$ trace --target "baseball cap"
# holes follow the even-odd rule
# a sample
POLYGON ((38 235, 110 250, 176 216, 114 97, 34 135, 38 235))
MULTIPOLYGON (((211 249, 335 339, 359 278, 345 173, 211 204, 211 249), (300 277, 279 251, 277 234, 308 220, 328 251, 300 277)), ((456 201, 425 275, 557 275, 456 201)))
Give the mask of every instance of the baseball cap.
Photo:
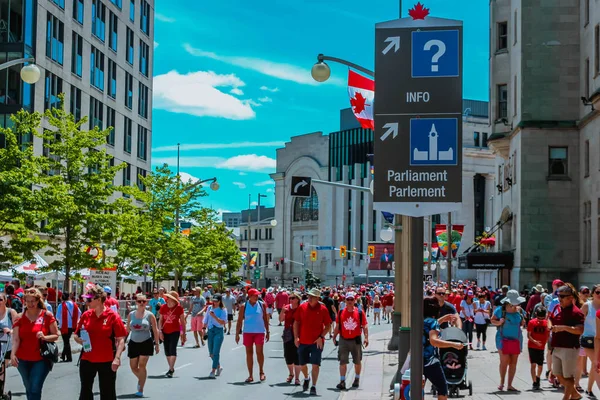
POLYGON ((560 279, 555 279, 552 284, 554 286, 555 286, 559 287, 564 285, 564 282, 560 279))
POLYGON ((259 296, 260 294, 260 292, 256 289, 253 288, 248 291, 248 296, 259 296))
POLYGON ((105 293, 110 293, 108 294, 112 293, 112 290, 110 286, 105 286, 103 289, 105 293))
POLYGON ((349 292, 345 295, 345 299, 355 299, 355 294, 353 292, 349 292))

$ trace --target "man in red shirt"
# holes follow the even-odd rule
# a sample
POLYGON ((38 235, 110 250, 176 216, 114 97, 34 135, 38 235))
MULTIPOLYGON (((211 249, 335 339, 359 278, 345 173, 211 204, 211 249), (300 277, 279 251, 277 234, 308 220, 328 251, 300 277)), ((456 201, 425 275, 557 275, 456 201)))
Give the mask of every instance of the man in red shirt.
MULTIPOLYGON (((289 304, 289 296, 285 290, 286 289, 280 289, 276 296, 275 297, 276 309, 277 307, 278 314, 281 314, 284 307, 289 304)), ((281 321, 279 325, 280 327, 281 325, 281 321)))
MULTIPOLYGON (((322 353, 324 346, 325 336, 329 330, 332 322, 328 311, 325 305, 320 302, 321 294, 320 290, 313 288, 308 293, 308 301, 300 305, 297 312, 295 313, 293 329, 296 346, 298 347, 299 363, 300 366, 306 366, 309 362, 312 366, 311 374, 313 382, 310 391, 311 395, 316 396, 316 386, 320 368, 322 353)), ((303 391, 308 390, 310 379, 305 379, 303 386, 303 391)))
POLYGON ((24 292, 23 288, 22 288, 19 280, 15 279, 16 280, 12 280, 11 283, 14 287, 14 295, 16 295, 23 294, 24 292))
POLYGON ((104 303, 106 307, 108 307, 118 313, 119 307, 118 301, 114 298, 111 297, 112 290, 110 286, 105 286, 103 289, 106 294, 106 299, 104 303))
POLYGON ((47 293, 48 293, 47 297, 47 301, 52 304, 52 303, 56 303, 57 299, 56 293, 56 289, 52 288, 52 287, 49 281, 46 285, 47 289, 47 293))
POLYGON ((337 336, 340 335, 338 354, 338 359, 340 363, 340 383, 335 387, 340 390, 346 390, 345 380, 346 378, 347 366, 349 362, 349 355, 352 354, 352 359, 355 370, 355 378, 352 387, 358 389, 360 379, 362 355, 362 338, 361 333, 364 333, 364 347, 368 347, 368 336, 367 319, 364 312, 355 307, 356 295, 350 291, 345 297, 346 307, 337 315, 337 322, 333 336, 333 342, 337 346, 337 336))

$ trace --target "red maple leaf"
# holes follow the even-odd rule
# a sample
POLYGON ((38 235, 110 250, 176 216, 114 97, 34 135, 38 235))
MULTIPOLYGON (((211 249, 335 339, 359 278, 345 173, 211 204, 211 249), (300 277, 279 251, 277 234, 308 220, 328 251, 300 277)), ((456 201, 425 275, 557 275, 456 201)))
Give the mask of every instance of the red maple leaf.
POLYGON ((359 114, 363 111, 364 111, 366 106, 369 104, 365 104, 366 100, 363 96, 361 92, 355 92, 355 97, 350 99, 351 105, 355 114, 359 114))
POLYGON ((414 19, 412 20, 417 20, 419 19, 424 20, 427 15, 428 17, 429 13, 429 9, 424 7, 419 1, 413 8, 409 10, 409 15, 414 19))

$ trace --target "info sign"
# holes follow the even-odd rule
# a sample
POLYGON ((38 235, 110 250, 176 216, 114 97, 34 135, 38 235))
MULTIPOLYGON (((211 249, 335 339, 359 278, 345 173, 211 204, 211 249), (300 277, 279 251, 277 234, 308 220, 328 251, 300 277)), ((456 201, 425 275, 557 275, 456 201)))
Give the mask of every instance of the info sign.
POLYGON ((374 169, 374 207, 381 210, 416 217, 441 213, 459 209, 462 201, 462 21, 429 17, 415 20, 411 17, 376 24, 375 66, 376 98, 374 109, 375 126, 374 169))

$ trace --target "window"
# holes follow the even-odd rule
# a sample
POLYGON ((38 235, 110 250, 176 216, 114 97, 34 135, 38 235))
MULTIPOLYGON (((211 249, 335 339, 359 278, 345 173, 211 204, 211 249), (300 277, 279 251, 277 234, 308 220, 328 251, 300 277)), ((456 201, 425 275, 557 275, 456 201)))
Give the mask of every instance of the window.
POLYGON ((111 12, 109 14, 109 48, 116 52, 117 51, 118 39, 118 19, 117 15, 111 12))
POLYGON ((479 132, 474 132, 474 146, 479 147, 480 145, 480 136, 479 132))
POLYGON ((45 80, 45 94, 44 109, 58 108, 60 107, 60 103, 58 95, 62 92, 63 86, 63 80, 50 72, 46 71, 45 80))
POLYGON ((589 177, 590 169, 590 145, 589 140, 585 140, 584 157, 584 177, 589 177))
POLYGON ((83 41, 82 37, 75 32, 72 32, 72 61, 71 72, 75 74, 80 77, 82 76, 82 69, 83 47, 83 41))
POLYGON ((597 214, 598 218, 597 219, 597 257, 599 261, 600 259, 600 197, 597 202, 597 214))
POLYGON ((132 144, 132 120, 126 117, 124 117, 124 151, 129 154, 131 154, 132 144))
POLYGON ((126 163, 126 167, 122 170, 123 182, 123 186, 130 186, 131 184, 131 165, 128 163, 126 163))
POLYGON ((98 100, 91 96, 90 97, 89 127, 90 131, 96 127, 100 130, 103 130, 103 104, 98 100))
POLYGON ((133 65, 134 61, 134 35, 133 31, 129 28, 127 28, 126 33, 126 40, 127 44, 126 49, 126 60, 129 64, 133 65))
POLYGON ((567 176, 568 172, 568 147, 549 147, 549 175, 554 177, 559 176, 567 176))
POLYGON ((73 0, 73 19, 74 19, 79 23, 83 25, 84 21, 84 0, 73 0))
POLYGON ((600 25, 596 25, 595 27, 594 36, 594 77, 595 77, 600 74, 600 25))
POLYGON ((112 3, 120 9, 122 8, 122 0, 110 0, 111 2, 112 3))
POLYGON ((99 50, 92 46, 91 48, 90 69, 91 70, 90 81, 91 85, 102 91, 104 90, 104 54, 99 50))
POLYGON ((584 13, 584 27, 585 27, 589 24, 590 10, 590 0, 584 0, 585 4, 584 13))
POLYGON ((107 129, 110 129, 109 133, 107 136, 107 144, 114 146, 115 142, 115 134, 116 118, 116 114, 115 110, 110 107, 107 106, 107 129))
POLYGON ((126 72, 125 75, 125 106, 130 109, 132 109, 133 97, 133 78, 130 74, 126 72))
POLYGON ((143 160, 147 160, 147 153, 148 133, 147 129, 143 127, 140 125, 138 125, 138 130, 137 153, 137 157, 143 160))
POLYGON ((584 72, 585 74, 584 85, 585 83, 584 94, 587 100, 590 96, 590 63, 589 58, 586 58, 584 72))
POLYGON ((81 107, 82 91, 75 86, 71 85, 70 92, 70 113, 74 115, 75 121, 78 122, 81 118, 81 107))
POLYGON ((143 75, 148 76, 149 58, 149 45, 147 45, 144 41, 140 39, 139 58, 139 70, 143 75))
POLYGON ((583 202, 583 228, 584 230, 583 235, 584 239, 583 250, 583 262, 591 262, 591 201, 583 202))
POLYGON ((518 101, 517 92, 517 77, 515 74, 513 81, 513 116, 516 116, 517 114, 517 99, 518 101))
POLYGON ((508 46, 508 27, 507 22, 501 22, 497 24, 497 32, 498 36, 497 45, 497 49, 498 51, 502 50, 506 50, 508 46))
POLYGON ((135 0, 130 0, 130 16, 129 16, 131 21, 134 22, 135 18, 135 0))
POLYGON ((92 0, 92 34, 94 35, 104 43, 105 37, 105 24, 106 8, 104 4, 99 0, 92 0))
POLYGON ((51 59, 62 65, 63 64, 64 50, 64 24, 59 19, 48 12, 47 17, 46 49, 46 56, 51 59))
POLYGON ((150 20, 149 18, 150 12, 150 7, 149 3, 145 0, 141 0, 140 7, 140 28, 146 35, 150 35, 149 34, 150 27, 149 29, 150 20))
POLYGON ((108 59, 108 95, 114 99, 116 99, 117 95, 117 66, 115 62, 110 59, 108 59))
POLYGON ((514 12, 513 31, 513 36, 514 36, 513 40, 513 44, 514 46, 517 42, 518 24, 518 12, 516 9, 514 12))
POLYGON ((297 198, 294 200, 293 217, 293 222, 299 222, 318 221, 319 215, 319 202, 318 197, 316 192, 313 187, 310 198, 297 198))
POLYGON ((498 85, 497 88, 497 96, 498 102, 497 107, 498 119, 507 117, 507 85, 503 84, 504 85, 498 85))
POLYGON ((52 0, 52 2, 62 9, 64 10, 65 6, 65 0, 52 0))
POLYGON ((146 118, 148 117, 148 98, 149 92, 148 87, 147 87, 140 82, 139 83, 139 87, 138 108, 138 113, 141 117, 146 118))
POLYGON ((143 168, 137 168, 136 180, 137 188, 138 186, 139 190, 144 191, 146 190, 146 188, 142 180, 143 177, 144 179, 147 175, 146 169, 145 171, 143 168))
POLYGON ((483 147, 487 148, 488 146, 487 142, 488 140, 488 133, 486 132, 482 132, 481 147, 483 147))

